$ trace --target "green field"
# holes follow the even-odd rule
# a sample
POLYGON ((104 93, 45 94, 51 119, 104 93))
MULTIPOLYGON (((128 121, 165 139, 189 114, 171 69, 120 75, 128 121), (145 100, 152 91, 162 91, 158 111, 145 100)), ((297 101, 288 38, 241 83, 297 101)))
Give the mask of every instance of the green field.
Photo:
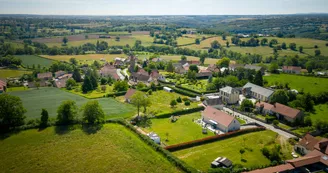
POLYGON ((204 80, 198 80, 197 83, 186 83, 182 84, 182 86, 187 88, 201 92, 205 92, 206 91, 206 87, 208 83, 208 80, 206 79, 204 80))
POLYGON ((275 82, 282 83, 284 84, 288 82, 291 89, 295 89, 299 91, 304 88, 304 92, 310 92, 311 94, 315 94, 320 92, 327 91, 328 85, 328 79, 324 78, 312 77, 308 76, 304 76, 288 74, 271 74, 268 76, 264 76, 264 79, 268 81, 268 86, 275 85, 275 82))
MULTIPOLYGON (((27 109, 27 113, 25 115, 27 119, 31 119, 40 118, 41 109, 44 108, 49 112, 49 117, 55 118, 57 114, 56 112, 58 107, 61 103, 63 101, 67 100, 71 100, 75 101, 79 108, 83 105, 89 100, 85 98, 68 92, 66 92, 56 88, 42 88, 38 89, 30 89, 26 91, 22 91, 10 92, 9 94, 17 96, 21 98, 23 102, 23 106, 27 109)), ((106 115, 106 118, 110 118, 134 116, 135 108, 130 105, 124 104, 125 103, 120 103, 115 100, 111 98, 100 98, 102 99, 97 99, 102 107, 106 115)))
POLYGON ((0 78, 16 77, 20 77, 21 76, 24 74, 30 74, 33 72, 31 71, 21 70, 5 69, 0 69, 0 78))
POLYGON ((178 117, 176 122, 171 122, 171 118, 155 119, 151 119, 152 124, 151 127, 143 129, 147 132, 154 132, 158 134, 161 138, 161 142, 163 142, 168 145, 176 144, 190 141, 203 138, 209 136, 213 135, 215 134, 209 131, 208 130, 208 134, 203 134, 202 131, 202 127, 194 122, 193 121, 201 118, 201 116, 200 112, 196 112, 196 113, 189 114, 178 117), (168 136, 165 135, 168 133, 168 136), (165 140, 168 139, 168 141, 165 140))
POLYGON ((178 172, 180 171, 175 167, 165 158, 160 154, 155 151, 141 140, 134 133, 122 126, 117 124, 105 124, 100 130, 95 133, 91 133, 78 127, 70 131, 66 131, 59 127, 50 127, 40 131, 36 129, 23 131, 0 141, 0 168, 1 172, 90 172, 178 172))
POLYGON ((89 99, 100 98, 110 93, 113 93, 113 84, 112 86, 106 85, 106 90, 104 93, 101 89, 101 85, 99 84, 98 88, 95 90, 91 91, 87 93, 83 93, 81 89, 81 85, 79 85, 75 87, 73 88, 75 89, 69 90, 68 90, 64 88, 62 88, 62 90, 75 94, 82 96, 89 99))
MULTIPOLYGON (((226 157, 231 160, 235 164, 240 164, 248 168, 262 166, 270 164, 270 160, 269 160, 262 154, 261 149, 265 146, 269 147, 273 145, 278 138, 276 133, 271 131, 265 130, 267 131, 256 132, 250 133, 227 139, 203 145, 195 147, 174 152, 173 154, 188 164, 193 166, 197 169, 202 171, 206 171, 210 168, 211 162, 215 159, 219 157, 226 157), (239 151, 243 148, 246 148, 245 152, 242 157, 239 151), (247 161, 242 163, 241 157, 247 161)), ((287 148, 289 149, 283 150, 286 154, 289 153, 291 147, 288 143, 286 146, 282 146, 282 148, 287 148)))
POLYGON ((311 119, 313 123, 318 120, 324 120, 328 121, 328 104, 318 104, 320 105, 316 105, 314 106, 315 112, 311 113, 310 114, 311 119))
POLYGON ((39 64, 42 67, 50 67, 53 62, 54 61, 49 59, 38 57, 40 56, 30 55, 18 55, 14 56, 22 60, 22 64, 26 67, 28 67, 32 68, 32 67, 34 64, 36 68, 39 64))
MULTIPOLYGON (((151 106, 147 108, 147 112, 154 115, 161 113, 169 113, 173 111, 180 110, 188 109, 198 107, 196 106, 200 103, 196 102, 191 102, 190 106, 186 106, 185 107, 184 102, 180 103, 173 108, 170 106, 170 102, 174 99, 176 99, 179 97, 183 98, 188 97, 175 93, 170 93, 163 90, 158 91, 154 92, 153 91, 152 95, 147 96, 150 98, 151 102, 151 106)), ((125 101, 124 96, 120 96, 120 97, 115 98, 121 102, 123 102, 125 101)))
POLYGON ((126 55, 122 54, 112 55, 114 54, 89 54, 85 55, 59 55, 53 56, 47 55, 43 55, 41 56, 50 59, 61 61, 69 61, 70 58, 75 58, 80 61, 82 62, 91 61, 93 62, 95 60, 99 61, 103 58, 107 61, 112 61, 117 57, 126 57, 126 55))

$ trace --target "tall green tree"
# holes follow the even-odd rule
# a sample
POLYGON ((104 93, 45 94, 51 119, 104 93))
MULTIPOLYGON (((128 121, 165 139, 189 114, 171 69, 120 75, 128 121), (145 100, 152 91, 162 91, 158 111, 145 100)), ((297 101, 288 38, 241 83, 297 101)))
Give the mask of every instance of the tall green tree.
POLYGON ((275 91, 273 95, 272 95, 270 99, 270 103, 274 104, 275 103, 280 103, 286 105, 287 105, 287 104, 289 100, 289 98, 287 92, 284 90, 279 90, 275 91))
POLYGON ((86 93, 92 90, 93 90, 93 88, 90 78, 87 76, 86 76, 83 82, 82 87, 83 88, 81 88, 83 93, 86 93))
POLYGON ((64 44, 65 46, 68 42, 68 38, 66 37, 64 37, 62 41, 64 44))
POLYGON ((200 39, 196 38, 195 40, 195 44, 199 45, 200 43, 200 39))
POLYGON ((300 46, 299 48, 299 52, 302 53, 303 53, 303 46, 300 46))
POLYGON ((226 57, 223 58, 219 59, 221 60, 218 60, 216 64, 217 66, 222 68, 223 67, 229 67, 230 61, 230 59, 226 57))
POLYGON ((168 72, 173 72, 174 71, 174 67, 172 61, 170 61, 167 63, 166 70, 168 72))
POLYGON ((95 101, 88 101, 83 107, 83 120, 87 123, 93 124, 96 123, 100 123, 104 121, 105 115, 102 108, 97 100, 93 100, 95 101))
POLYGON ((41 116, 41 121, 40 125, 43 127, 47 126, 48 125, 48 121, 49 117, 48 112, 46 109, 42 109, 41 116))
POLYGON ((80 72, 78 68, 75 68, 73 72, 72 78, 77 82, 81 82, 82 81, 80 72))
POLYGON ((131 104, 137 107, 138 114, 138 118, 140 115, 140 108, 142 107, 146 107, 150 105, 150 101, 149 99, 143 92, 137 91, 136 93, 131 96, 131 104))
POLYGON ((262 73, 260 70, 256 72, 254 80, 254 84, 261 86, 263 86, 263 78, 262 73))
POLYGON ((75 102, 76 101, 68 100, 67 101, 63 101, 59 107, 58 106, 57 113, 57 122, 60 124, 69 124, 73 122, 76 118, 78 113, 78 108, 75 102))
POLYGON ((3 130, 7 130, 12 127, 24 125, 24 120, 25 118, 24 113, 26 113, 26 109, 23 106, 23 104, 20 98, 19 97, 7 94, 0 94, 0 131, 3 130))

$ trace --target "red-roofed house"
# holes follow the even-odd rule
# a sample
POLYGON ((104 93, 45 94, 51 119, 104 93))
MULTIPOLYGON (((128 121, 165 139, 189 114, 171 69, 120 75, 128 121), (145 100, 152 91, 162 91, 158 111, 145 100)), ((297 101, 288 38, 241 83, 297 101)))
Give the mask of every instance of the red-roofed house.
POLYGON ((271 110, 277 117, 279 120, 284 119, 290 122, 295 122, 296 119, 302 118, 302 112, 300 110, 289 107, 285 105, 279 103, 275 103, 273 106, 273 108, 271 110))
POLYGON ((271 104, 264 102, 257 102, 256 104, 256 108, 258 112, 264 115, 272 114, 272 111, 271 110, 274 106, 271 104))
POLYGON ((300 74, 301 70, 302 70, 301 67, 291 66, 283 66, 282 71, 285 73, 289 73, 300 74))
POLYGON ((120 80, 120 78, 118 74, 117 75, 117 70, 114 66, 107 63, 106 62, 105 66, 100 69, 99 73, 101 77, 109 77, 109 76, 115 79, 116 80, 120 80))
POLYGON ((143 69, 139 69, 138 72, 133 72, 130 77, 131 80, 135 82, 140 81, 144 82, 148 82, 149 78, 150 80, 150 75, 143 69))
POLYGON ((206 69, 201 69, 203 70, 199 70, 199 71, 196 75, 196 77, 200 78, 204 77, 208 77, 212 76, 213 73, 210 71, 206 69))
POLYGON ((0 93, 6 92, 7 87, 7 83, 5 81, 1 80, 0 81, 0 93))
POLYGON ((56 72, 55 73, 55 78, 57 78, 67 73, 64 71, 58 71, 56 72))
POLYGON ((238 130, 240 129, 240 125, 239 121, 234 118, 234 117, 229 115, 224 112, 218 110, 210 106, 207 106, 205 110, 202 113, 202 121, 213 126, 214 129, 218 129, 226 133, 232 131, 238 130))
POLYGON ((258 169, 253 171, 247 172, 250 173, 287 173, 294 169, 294 167, 290 164, 289 163, 287 164, 279 165, 275 166, 262 169, 258 169))
POLYGON ((306 134, 299 142, 299 143, 294 146, 295 151, 299 152, 300 154, 305 155, 311 151, 315 149, 315 145, 320 141, 311 135, 310 134, 306 134))
POLYGON ((126 93, 124 97, 126 102, 130 103, 131 100, 130 100, 132 96, 137 90, 133 89, 129 89, 126 93))

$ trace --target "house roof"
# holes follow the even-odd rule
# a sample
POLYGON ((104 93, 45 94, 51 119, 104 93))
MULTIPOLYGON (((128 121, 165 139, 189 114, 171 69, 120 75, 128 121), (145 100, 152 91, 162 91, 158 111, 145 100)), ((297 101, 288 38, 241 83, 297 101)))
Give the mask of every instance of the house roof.
POLYGON ((321 156, 319 155, 306 155, 306 156, 295 159, 289 160, 287 160, 287 163, 289 163, 295 167, 297 168, 300 167, 307 165, 308 165, 320 162, 320 160, 321 156))
POLYGON ((229 115, 224 112, 218 110, 210 106, 207 106, 205 110, 203 111, 203 115, 208 118, 226 127, 228 127, 235 119, 235 118, 229 115))
POLYGON ((284 116, 286 116, 290 118, 295 119, 300 112, 300 110, 289 107, 285 105, 278 103, 276 103, 272 106, 274 106, 271 110, 274 112, 278 113, 284 116))
POLYGON ((115 80, 119 80, 120 78, 118 74, 117 75, 117 70, 114 66, 107 63, 106 63, 104 67, 101 68, 99 72, 101 73, 99 74, 105 75, 109 75, 115 79, 115 80))
POLYGON ((314 150, 315 145, 320 141, 311 135, 310 134, 306 134, 299 142, 298 144, 306 148, 306 149, 311 151, 314 150))
POLYGON ((237 92, 239 91, 229 86, 227 86, 225 87, 220 89, 220 91, 224 91, 223 92, 231 94, 233 92, 237 92))
POLYGON ((264 102, 257 102, 256 105, 256 107, 260 107, 263 106, 263 109, 266 110, 271 110, 274 106, 271 104, 264 102))
POLYGON ((55 73, 55 77, 58 77, 65 74, 66 72, 61 70, 56 72, 55 73))
POLYGON ((152 70, 150 76, 153 78, 158 78, 159 77, 159 73, 158 70, 152 70))
POLYGON ((248 64, 247 63, 244 67, 244 68, 249 69, 256 70, 257 71, 262 70, 262 67, 254 65, 248 64))
POLYGON ((247 84, 243 86, 243 90, 245 88, 251 88, 251 91, 257 93, 258 93, 266 97, 270 97, 274 92, 273 90, 267 89, 263 87, 256 85, 252 83, 248 82, 247 84))
POLYGON ((1 80, 0 81, 0 86, 7 86, 7 83, 5 81, 1 80))
POLYGON ((283 68, 281 69, 285 70, 298 71, 302 70, 301 69, 301 67, 293 66, 283 66, 283 68))
POLYGON ((253 171, 247 172, 250 173, 274 173, 286 171, 293 170, 294 168, 291 164, 287 163, 288 164, 279 165, 272 167, 265 168, 263 169, 258 169, 253 171))
POLYGON ((58 77, 58 79, 68 78, 66 79, 68 79, 72 77, 74 75, 70 74, 65 74, 63 75, 58 77))
POLYGON ((52 73, 50 72, 46 72, 48 73, 41 73, 37 74, 37 78, 41 79, 44 78, 51 78, 52 77, 52 73))
POLYGON ((66 87, 66 81, 69 79, 66 78, 62 78, 64 79, 57 80, 56 79, 55 84, 57 88, 62 88, 66 87))
POLYGON ((131 97, 137 90, 133 89, 129 89, 126 93, 124 97, 126 98, 124 99, 130 99, 131 97))
POLYGON ((315 148, 316 149, 326 154, 328 154, 328 139, 326 138, 325 138, 321 140, 314 146, 315 148))

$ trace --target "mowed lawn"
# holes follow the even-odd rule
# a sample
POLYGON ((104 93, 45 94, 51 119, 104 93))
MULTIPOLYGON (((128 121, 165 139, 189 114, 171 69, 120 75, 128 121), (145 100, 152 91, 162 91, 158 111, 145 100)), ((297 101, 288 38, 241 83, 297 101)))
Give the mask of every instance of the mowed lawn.
POLYGON ((328 104, 318 104, 320 105, 315 105, 314 107, 315 111, 314 113, 310 113, 310 117, 313 123, 314 123, 318 120, 323 120, 328 121, 328 104))
POLYGON ((31 71, 22 70, 6 69, 0 69, 0 78, 16 77, 19 77, 25 74, 30 74, 33 72, 31 71))
POLYGON ((177 120, 176 122, 171 122, 171 118, 151 119, 152 125, 148 128, 144 128, 144 131, 149 132, 154 132, 158 134, 161 138, 161 142, 163 142, 168 145, 176 144, 190 141, 203 138, 205 137, 214 135, 215 134, 209 131, 208 130, 208 134, 203 134, 202 131, 202 127, 194 122, 193 121, 201 118, 201 116, 200 112, 196 112, 196 113, 189 114, 180 116, 180 117, 176 116, 177 120), (165 140, 168 139, 168 141, 165 140), (167 135, 168 132, 168 137, 167 135))
POLYGON ((33 55, 17 55, 14 57, 16 57, 22 60, 22 64, 26 67, 28 67, 32 68, 32 67, 34 64, 36 68, 39 64, 42 67, 50 67, 53 62, 53 60, 48 59, 33 55))
POLYGON ((197 169, 202 171, 206 171, 210 168, 211 162, 215 159, 219 157, 226 157, 231 160, 235 164, 240 164, 248 168, 262 166, 270 164, 270 160, 268 159, 262 154, 261 149, 265 146, 271 146, 276 140, 276 133, 271 131, 265 130, 267 131, 254 132, 234 137, 211 143, 202 145, 195 147, 174 152, 173 154, 190 165, 192 165, 197 169), (243 148, 247 148, 241 158, 240 150, 243 148), (246 162, 242 162, 241 159, 242 158, 246 160, 246 162))
MULTIPOLYGON (((78 107, 80 108, 89 100, 81 96, 64 91, 57 88, 47 87, 46 88, 34 89, 30 89, 25 91, 21 91, 9 92, 10 95, 14 95, 19 97, 23 100, 23 105, 27 110, 26 115, 27 119, 31 119, 40 118, 41 110, 43 108, 47 109, 49 113, 49 117, 56 118, 57 114, 57 109, 62 102, 66 100, 71 100, 75 101, 78 107)), ((106 118, 115 118, 123 116, 123 117, 130 116, 134 116, 135 108, 130 105, 116 101, 115 99, 109 98, 102 98, 96 99, 100 104, 106 115, 106 118)))
POLYGON ((328 85, 328 79, 326 78, 312 77, 308 76, 304 76, 288 74, 271 74, 267 76, 264 76, 264 79, 268 81, 268 85, 271 86, 271 85, 275 85, 276 82, 286 84, 284 83, 288 83, 291 88, 291 89, 295 89, 299 91, 304 88, 304 92, 310 92, 311 94, 315 94, 320 92, 327 91, 328 85))
POLYGON ((165 158, 147 145, 132 132, 123 126, 118 124, 104 124, 102 128, 95 133, 91 134, 77 127, 73 130, 69 131, 60 131, 60 127, 50 127, 40 131, 36 129, 23 131, 0 141, 0 172, 90 172, 179 172, 179 170, 175 167, 165 158))

